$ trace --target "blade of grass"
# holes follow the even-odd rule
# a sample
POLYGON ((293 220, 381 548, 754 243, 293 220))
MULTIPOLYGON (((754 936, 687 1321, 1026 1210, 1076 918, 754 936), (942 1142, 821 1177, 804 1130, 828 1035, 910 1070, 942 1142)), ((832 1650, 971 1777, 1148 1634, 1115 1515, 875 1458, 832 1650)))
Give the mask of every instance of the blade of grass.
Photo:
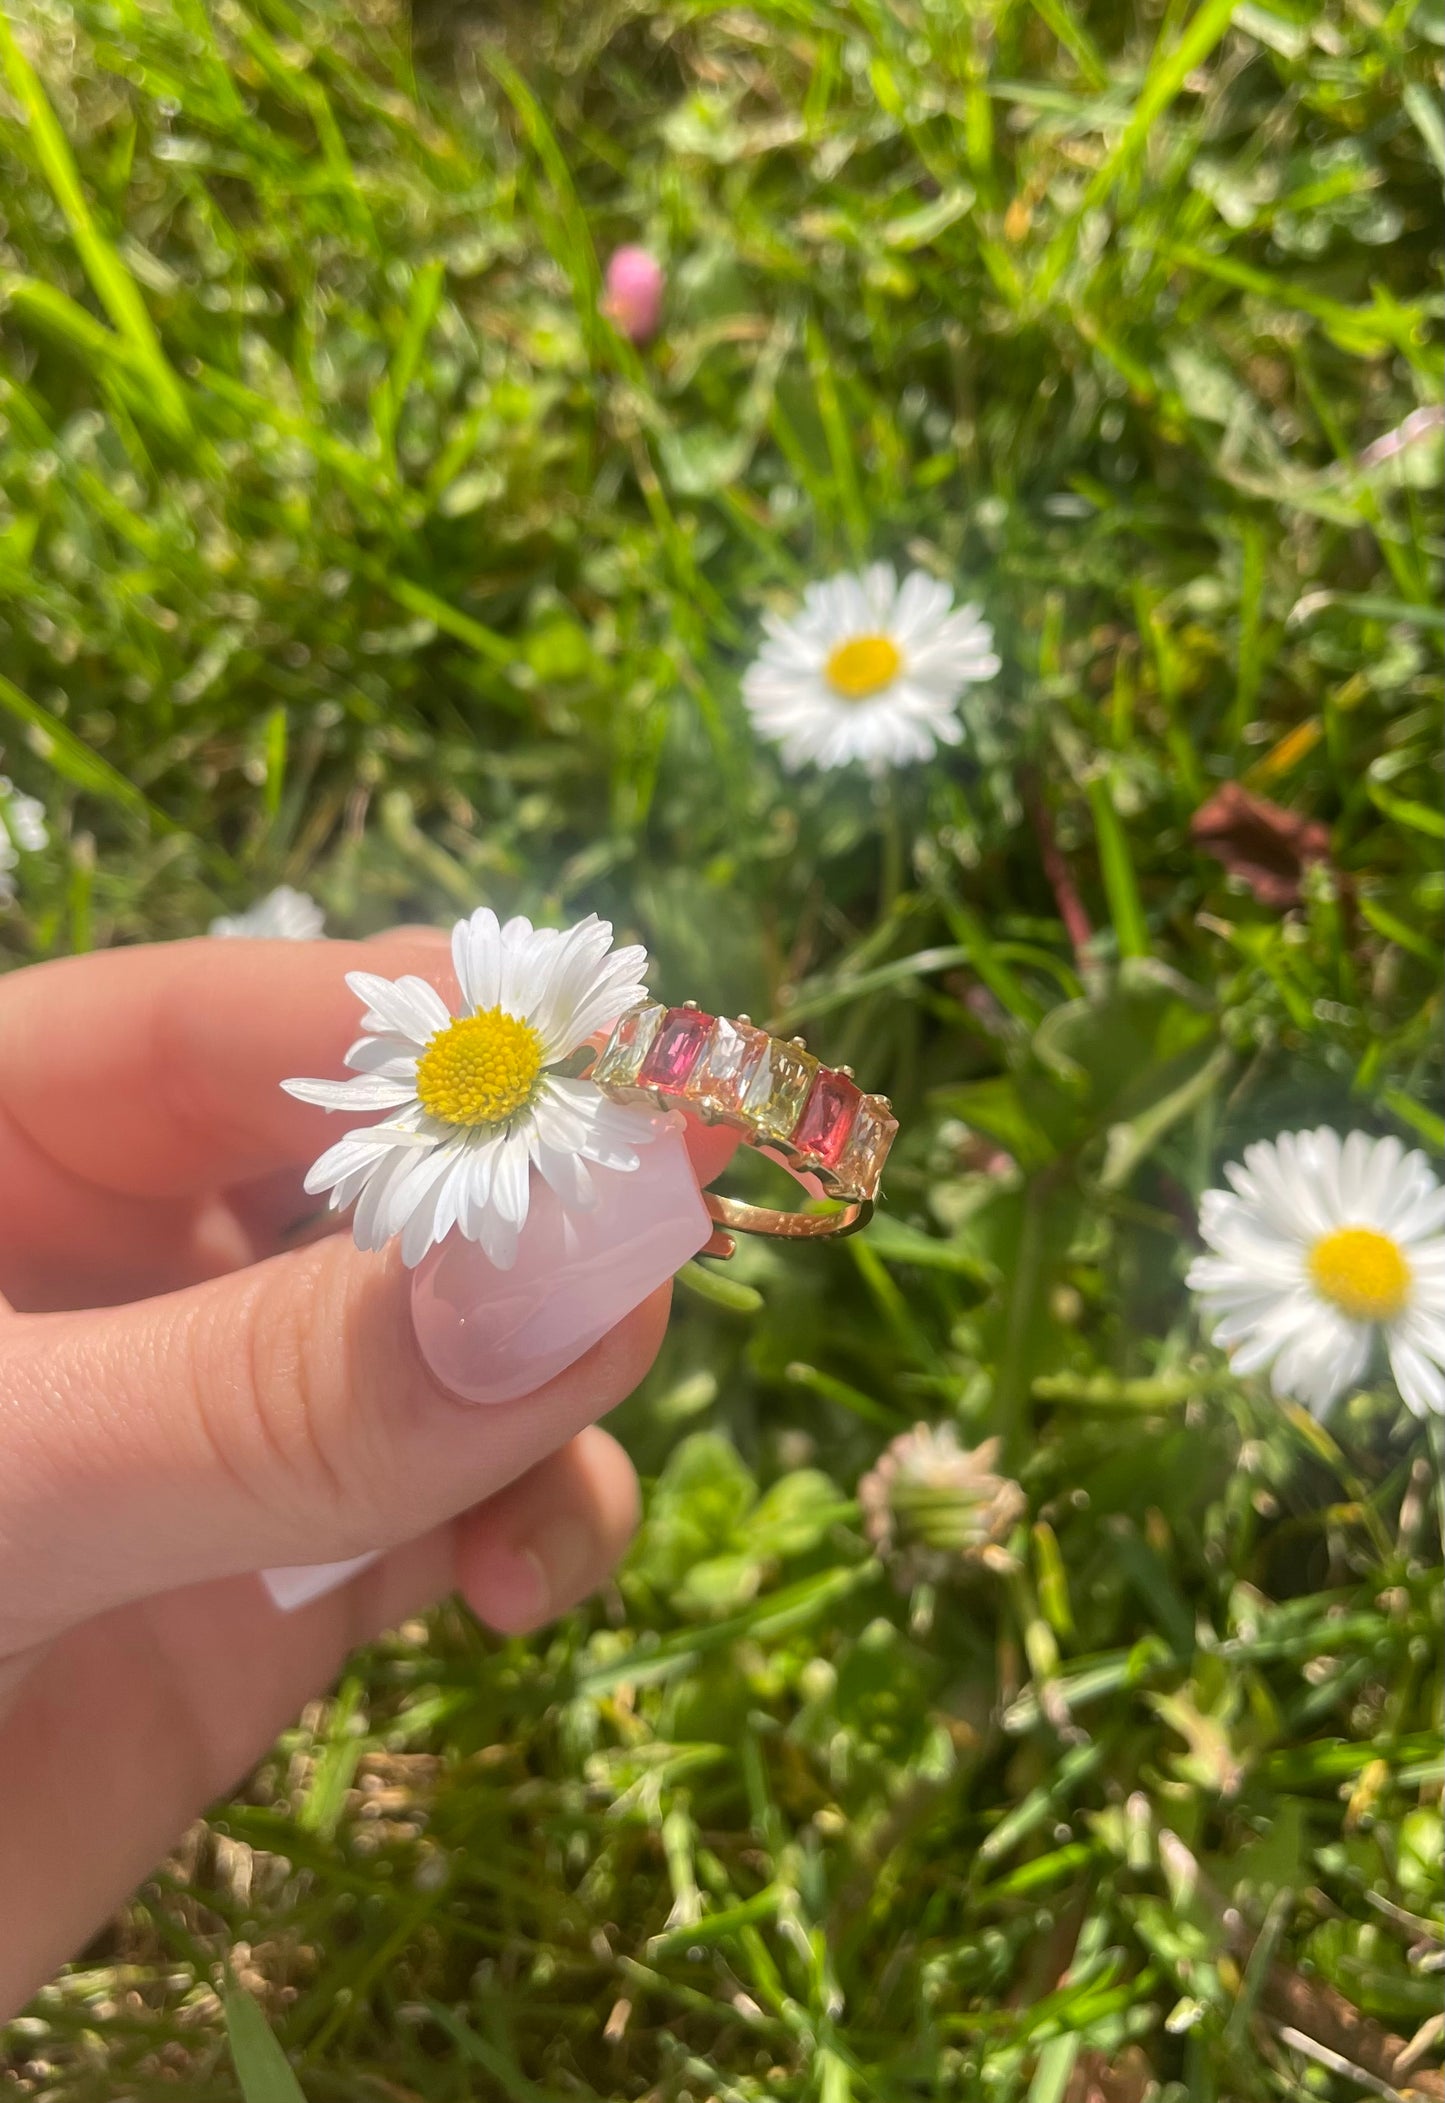
POLYGON ((255 2000, 245 1991, 228 1971, 221 1994, 227 2033, 236 2074, 246 2103, 306 2103, 305 2096, 280 2046, 255 2000))
POLYGON ((870 529, 855 457, 854 439, 842 410, 832 360, 815 320, 810 317, 807 328, 807 356, 819 417, 824 433, 839 503, 855 559, 862 561, 867 553, 870 529))
POLYGON ((1065 0, 1031 0, 1035 10, 1060 43, 1075 60, 1089 88, 1096 91, 1107 85, 1108 71, 1101 54, 1085 26, 1074 17, 1065 0))
POLYGON ((373 422, 384 457, 389 461, 394 477, 397 473, 395 437, 406 396, 415 378, 427 337, 438 312, 445 282, 446 265, 435 259, 422 267, 414 277, 405 322, 386 374, 376 390, 373 401, 373 422))
POLYGON ((1115 807, 1110 778, 1099 772, 1088 781, 1087 788, 1099 854, 1101 872, 1120 957, 1144 957, 1152 953, 1148 931, 1124 828, 1115 807))
POLYGON ((482 46, 479 54, 513 106, 526 139, 550 186, 554 211, 553 237, 558 259, 570 279, 580 327, 594 366, 604 360, 608 336, 600 311, 601 274, 589 227, 567 160, 543 108, 522 76, 493 45, 482 46))
POLYGON ((0 61, 27 125, 36 161, 70 228, 78 254, 97 295, 153 387, 160 414, 176 436, 188 436, 193 428, 185 394, 163 351, 158 334, 135 283, 116 250, 100 230, 87 199, 71 149, 39 79, 22 49, 4 11, 0 8, 0 61))
POLYGON ((1076 249, 1078 226, 1086 216, 1097 210, 1143 148, 1162 115, 1184 87, 1191 73, 1205 61, 1229 26, 1239 0, 1204 0, 1177 43, 1170 50, 1157 49, 1145 82, 1122 134, 1086 186, 1080 201, 1053 237, 1032 288, 1035 301, 1043 306, 1076 249))
POLYGON ((37 751, 72 785, 98 797, 161 832, 175 833, 180 829, 134 785, 80 739, 48 709, 25 694, 0 673, 0 707, 7 710, 30 729, 37 751))

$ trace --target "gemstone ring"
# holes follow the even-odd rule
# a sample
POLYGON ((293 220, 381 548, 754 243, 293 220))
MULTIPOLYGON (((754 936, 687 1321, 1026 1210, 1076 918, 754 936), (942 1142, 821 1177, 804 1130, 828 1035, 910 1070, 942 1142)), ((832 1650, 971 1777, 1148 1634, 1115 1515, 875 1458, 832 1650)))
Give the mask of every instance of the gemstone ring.
MULTIPOLYGON (((884 1163, 898 1127, 886 1098, 863 1093, 847 1068, 824 1067, 799 1038, 781 1040, 756 1027, 746 1016, 730 1019, 709 1015, 692 1003, 670 1008, 650 1001, 634 1007, 619 1018, 588 1076, 605 1093, 622 1102, 649 1100, 664 1108, 679 1107, 703 1120, 732 1127, 750 1145, 789 1170, 812 1196, 841 1200, 841 1209, 825 1213, 780 1211, 707 1191, 704 1202, 720 1228, 792 1239, 833 1237, 858 1231, 870 1219, 884 1163)), ((706 1253, 731 1254, 732 1241, 723 1233, 706 1253)))

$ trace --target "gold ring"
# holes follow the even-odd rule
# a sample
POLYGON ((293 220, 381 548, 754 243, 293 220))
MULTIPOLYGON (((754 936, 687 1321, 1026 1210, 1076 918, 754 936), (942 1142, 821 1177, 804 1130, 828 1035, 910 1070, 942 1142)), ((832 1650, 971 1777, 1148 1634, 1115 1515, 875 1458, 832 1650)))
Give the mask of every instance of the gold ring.
MULTIPOLYGON (((748 1017, 716 1018, 690 1003, 674 1008, 647 1002, 622 1015, 588 1075, 604 1092, 621 1101, 648 1100, 739 1131, 745 1142, 788 1169, 813 1196, 841 1200, 841 1209, 829 1213, 787 1212, 705 1192, 708 1211, 719 1227, 789 1239, 835 1237, 859 1231, 871 1216, 884 1163, 898 1127, 886 1097, 864 1094, 848 1069, 823 1066, 799 1039, 781 1040, 754 1026, 748 1017)), ((732 1244, 724 1234, 705 1253, 730 1254, 732 1244)))

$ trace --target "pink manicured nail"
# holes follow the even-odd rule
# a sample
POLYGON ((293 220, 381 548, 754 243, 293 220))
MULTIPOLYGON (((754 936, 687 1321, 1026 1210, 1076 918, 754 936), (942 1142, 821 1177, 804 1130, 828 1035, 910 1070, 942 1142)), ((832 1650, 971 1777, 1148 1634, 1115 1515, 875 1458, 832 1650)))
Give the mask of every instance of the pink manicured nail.
POLYGON ((423 1356, 439 1381, 465 1400, 481 1403, 508 1402, 541 1386, 571 1364, 698 1252, 712 1231, 679 1131, 666 1131, 641 1149, 639 1167, 630 1172, 593 1169, 598 1201, 590 1211, 567 1211, 549 1187, 536 1178, 514 1268, 499 1272, 477 1246, 452 1235, 419 1265, 412 1288, 412 1315, 423 1356))
POLYGON ((332 1592, 377 1560, 377 1553, 371 1552, 353 1558, 327 1563, 271 1568, 258 1573, 275 1606, 282 1612, 292 1612, 332 1592))

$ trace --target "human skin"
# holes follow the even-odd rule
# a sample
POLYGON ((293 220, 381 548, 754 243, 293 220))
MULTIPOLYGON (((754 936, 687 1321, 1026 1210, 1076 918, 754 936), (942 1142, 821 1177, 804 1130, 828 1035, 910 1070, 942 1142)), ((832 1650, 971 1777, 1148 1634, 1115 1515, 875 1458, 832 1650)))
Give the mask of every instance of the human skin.
MULTIPOLYGON (((467 1407, 436 1381, 417 1348, 399 1256, 361 1254, 339 1233, 292 1248, 305 1166, 343 1126, 281 1093, 287 1075, 338 1072, 357 1019, 345 972, 419 973, 456 998, 446 938, 416 929, 366 943, 186 942, 42 964, 0 978, 0 2020, 74 1952, 209 1802, 232 1785, 356 1646, 456 1588, 485 1622, 510 1633, 537 1626, 589 1595, 613 1568, 636 1523, 637 1481, 621 1448, 595 1424, 648 1370, 667 1320, 669 1288, 654 1292, 573 1365, 516 1402, 467 1407), (386 1551, 348 1582, 293 1613, 280 1613, 256 1571, 386 1551)), ((687 1137, 699 1181, 718 1170, 731 1142, 697 1127, 687 1137)))

